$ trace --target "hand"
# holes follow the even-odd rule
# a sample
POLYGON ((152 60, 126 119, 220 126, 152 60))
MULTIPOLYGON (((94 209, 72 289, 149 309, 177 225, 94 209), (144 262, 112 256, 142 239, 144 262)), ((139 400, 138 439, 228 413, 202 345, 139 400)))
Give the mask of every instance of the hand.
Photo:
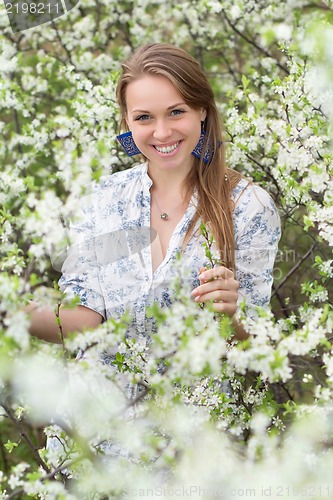
POLYGON ((210 301, 213 301, 213 310, 220 313, 225 313, 231 317, 235 314, 237 307, 238 292, 239 284, 237 280, 235 280, 233 271, 223 266, 219 266, 212 269, 200 268, 199 280, 201 284, 190 293, 194 296, 196 302, 202 303, 210 301))

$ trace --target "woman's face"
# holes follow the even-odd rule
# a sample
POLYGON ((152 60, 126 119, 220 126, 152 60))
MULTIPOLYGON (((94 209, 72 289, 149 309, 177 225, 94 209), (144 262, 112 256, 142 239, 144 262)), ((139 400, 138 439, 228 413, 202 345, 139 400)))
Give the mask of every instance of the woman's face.
POLYGON ((201 131, 201 122, 206 118, 206 111, 202 109, 196 110, 187 105, 175 87, 166 77, 146 75, 128 85, 126 93, 127 115, 127 124, 139 149, 148 160, 150 168, 167 169, 183 169, 185 174, 190 170, 193 164, 192 152, 199 140, 201 131))

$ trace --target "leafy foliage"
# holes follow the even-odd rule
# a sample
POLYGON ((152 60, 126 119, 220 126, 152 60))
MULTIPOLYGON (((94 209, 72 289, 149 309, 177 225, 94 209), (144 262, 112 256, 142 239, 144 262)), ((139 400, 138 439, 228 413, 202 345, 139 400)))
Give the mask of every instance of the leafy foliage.
MULTIPOLYGON (((274 496, 306 493, 315 497, 331 496, 332 434, 333 356, 332 352, 333 200, 332 161, 332 36, 333 1, 185 0, 181 2, 81 0, 79 6, 53 23, 12 35, 3 7, 1 13, 0 62, 1 156, 0 201, 0 465, 0 498, 116 498, 144 496, 149 489, 159 496, 205 492, 208 496, 235 491, 242 497, 247 489, 262 497, 267 489, 274 496), (224 122, 229 164, 266 188, 273 196, 280 210, 284 234, 274 271, 272 313, 260 311, 258 321, 242 320, 251 332, 251 339, 235 342, 229 319, 216 316, 209 305, 201 308, 191 300, 184 269, 179 262, 179 280, 174 284, 178 299, 169 310, 150 309, 160 328, 150 343, 125 336, 127 317, 119 322, 110 320, 97 329, 72 336, 56 347, 28 337, 28 320, 20 306, 32 298, 57 310, 60 295, 53 285, 60 275, 52 266, 54 251, 67 237, 63 221, 93 180, 132 165, 115 143, 119 115, 115 102, 115 88, 121 61, 136 47, 151 40, 172 42, 192 52, 209 75, 224 122)), ((215 266, 210 250, 211 240, 207 232, 207 255, 215 266)))

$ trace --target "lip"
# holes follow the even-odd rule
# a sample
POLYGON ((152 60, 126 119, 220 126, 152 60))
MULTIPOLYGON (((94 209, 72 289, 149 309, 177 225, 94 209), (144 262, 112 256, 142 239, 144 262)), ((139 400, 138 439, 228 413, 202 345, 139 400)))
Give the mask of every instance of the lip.
POLYGON ((162 144, 151 145, 152 148, 154 149, 155 153, 162 157, 170 157, 176 155, 179 150, 183 141, 184 140, 181 140, 177 141, 173 141, 168 143, 162 144), (178 142, 179 143, 177 147, 170 153, 162 153, 158 151, 155 147, 156 146, 160 148, 167 147, 169 147, 174 145, 178 142))
POLYGON ((153 144, 153 146, 162 147, 167 147, 172 146, 177 143, 181 141, 179 140, 174 140, 174 141, 166 143, 158 144, 153 144))

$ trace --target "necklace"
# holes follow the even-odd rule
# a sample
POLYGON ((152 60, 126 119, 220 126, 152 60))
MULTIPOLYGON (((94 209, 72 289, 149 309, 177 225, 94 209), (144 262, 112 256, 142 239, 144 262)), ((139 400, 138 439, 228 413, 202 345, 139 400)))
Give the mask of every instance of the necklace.
MULTIPOLYGON (((155 201, 157 207, 160 212, 160 217, 163 221, 167 221, 169 218, 169 214, 165 212, 162 212, 159 206, 153 191, 151 192, 153 197, 153 198, 155 201)), ((183 200, 181 203, 182 204, 176 205, 178 206, 174 209, 173 209, 171 213, 173 213, 177 208, 183 204, 183 200)))

